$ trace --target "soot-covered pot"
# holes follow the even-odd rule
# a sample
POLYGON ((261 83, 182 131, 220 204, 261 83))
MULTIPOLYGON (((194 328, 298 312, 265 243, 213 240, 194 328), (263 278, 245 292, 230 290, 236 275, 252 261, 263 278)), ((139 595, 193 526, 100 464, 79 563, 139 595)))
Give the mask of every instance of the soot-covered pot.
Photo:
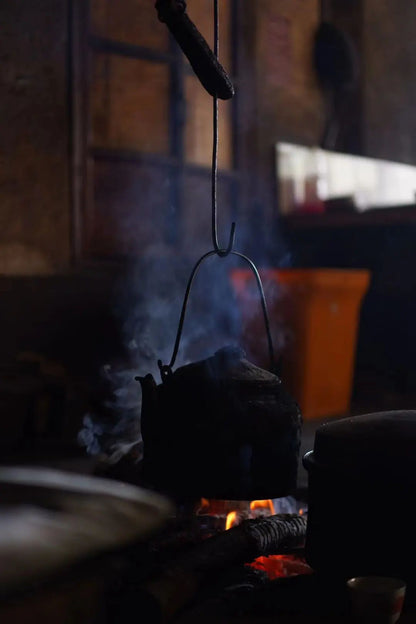
POLYGON ((316 571, 344 576, 375 575, 399 576, 408 580, 416 578, 415 564, 416 558, 416 534, 413 513, 413 500, 416 494, 416 411, 410 410, 405 411, 395 410, 357 416, 326 423, 316 429, 314 449, 305 455, 303 462, 309 477, 309 503, 306 548, 307 561, 316 571))
POLYGON ((207 359, 183 366, 164 378, 159 386, 150 374, 140 379, 142 390, 142 412, 141 423, 144 446, 143 477, 149 485, 178 499, 187 500, 203 497, 234 500, 246 500, 285 496, 293 492, 296 486, 301 426, 301 415, 297 404, 286 391, 278 376, 250 363, 241 348, 225 347, 207 359))

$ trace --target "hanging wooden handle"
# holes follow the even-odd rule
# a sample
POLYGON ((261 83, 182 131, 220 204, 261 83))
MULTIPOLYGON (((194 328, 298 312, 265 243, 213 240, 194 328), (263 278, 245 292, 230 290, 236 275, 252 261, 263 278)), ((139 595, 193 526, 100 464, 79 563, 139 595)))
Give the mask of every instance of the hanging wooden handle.
POLYGON ((188 59, 194 71, 201 83, 211 96, 216 96, 221 99, 226 100, 232 98, 234 94, 234 87, 228 75, 203 37, 189 17, 186 12, 186 2, 182 0, 157 0, 155 6, 160 21, 165 23, 188 59))

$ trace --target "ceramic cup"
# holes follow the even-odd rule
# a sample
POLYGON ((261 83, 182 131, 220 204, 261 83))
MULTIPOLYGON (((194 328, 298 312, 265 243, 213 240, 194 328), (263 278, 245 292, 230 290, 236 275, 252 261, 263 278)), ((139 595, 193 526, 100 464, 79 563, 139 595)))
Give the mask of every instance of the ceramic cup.
POLYGON ((378 576, 363 576, 351 578, 347 582, 347 586, 349 591, 351 610, 353 616, 356 622, 379 624, 395 624, 399 619, 402 610, 406 589, 406 585, 404 581, 397 578, 378 576))

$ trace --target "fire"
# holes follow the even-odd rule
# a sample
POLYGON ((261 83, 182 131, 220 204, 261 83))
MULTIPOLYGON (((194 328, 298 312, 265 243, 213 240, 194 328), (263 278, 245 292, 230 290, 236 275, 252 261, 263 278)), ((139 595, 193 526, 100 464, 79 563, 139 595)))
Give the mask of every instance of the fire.
POLYGON ((268 516, 280 513, 298 513, 302 515, 307 512, 307 507, 302 509, 301 504, 294 500, 278 499, 258 499, 250 501, 232 500, 222 500, 202 498, 201 499, 195 510, 196 515, 212 519, 207 526, 208 530, 220 531, 229 529, 245 520, 268 516))
POLYGON ((237 516, 237 512, 235 511, 233 511, 227 514, 225 529, 226 530, 227 530, 234 526, 236 523, 237 516))
POLYGON ((235 511, 244 516, 244 514, 248 504, 246 501, 234 501, 211 499, 201 498, 199 505, 196 510, 196 514, 199 515, 226 516, 228 512, 235 511))
MULTIPOLYGON (((247 513, 247 517, 252 519, 257 517, 261 515, 271 515, 275 514, 273 502, 271 499, 266 499, 264 500, 255 500, 251 501, 249 505, 249 509, 247 513)), ((236 510, 232 510, 232 511, 228 513, 226 519, 225 530, 227 530, 238 524, 241 517, 236 510)))
POLYGON ((270 498, 265 500, 255 500, 250 503, 250 509, 253 511, 257 509, 267 509, 270 511, 270 515, 274 515, 275 512, 273 502, 270 498))
POLYGON ((200 504, 198 509, 196 511, 197 514, 202 514, 210 510, 210 502, 209 500, 205 498, 201 498, 200 504))

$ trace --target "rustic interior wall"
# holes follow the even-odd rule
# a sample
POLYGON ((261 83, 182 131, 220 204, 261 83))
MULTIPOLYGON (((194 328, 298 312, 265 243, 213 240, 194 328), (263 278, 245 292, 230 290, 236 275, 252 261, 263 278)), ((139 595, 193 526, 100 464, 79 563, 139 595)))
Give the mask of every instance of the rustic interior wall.
POLYGON ((2 34, 0 41, 1 74, 0 83, 2 94, 0 101, 0 115, 2 130, 0 134, 0 192, 1 214, 0 241, 0 274, 46 274, 67 268, 70 257, 70 225, 68 111, 67 4, 66 0, 15 0, 0 3, 0 19, 2 34))
POLYGON ((363 20, 365 72, 363 114, 364 118, 363 129, 365 138, 364 143, 365 153, 371 156, 411 163, 416 163, 416 120, 415 113, 416 87, 416 40, 414 34, 414 26, 416 22, 416 4, 405 0, 365 0, 364 5, 363 20))
MULTIPOLYGON (((347 3, 342 0, 328 0, 325 17, 350 40, 357 54, 358 68, 358 82, 352 89, 346 92, 336 150, 411 163, 416 162, 414 101, 416 94, 416 43, 412 32, 416 17, 416 6, 404 0, 352 0, 347 3)), ((306 145, 313 145, 319 142, 324 123, 325 107, 313 64, 313 38, 321 17, 320 2, 298 0, 294 2, 262 0, 252 10, 248 27, 255 30, 253 49, 255 72, 257 173, 262 201, 268 208, 266 215, 272 217, 276 202, 273 184, 273 147, 276 141, 285 140, 306 145)))
POLYGON ((330 0, 322 17, 327 20, 336 28, 350 48, 350 61, 355 77, 342 91, 338 106, 338 132, 333 149, 346 153, 363 154, 363 100, 364 96, 363 87, 366 77, 366 64, 364 56, 363 41, 364 35, 363 30, 364 26, 363 17, 365 0, 330 0))
POLYGON ((275 185, 275 145, 278 140, 313 145, 319 141, 324 119, 321 93, 313 67, 313 45, 315 31, 320 19, 319 0, 260 0, 245 10, 245 27, 249 48, 246 54, 244 73, 250 72, 251 85, 247 80, 243 83, 244 97, 251 98, 246 124, 251 129, 247 133, 249 149, 251 153, 251 170, 255 173, 253 209, 256 213, 257 220, 264 222, 264 243, 271 247, 271 256, 280 244, 279 235, 276 230, 277 196, 275 185))
POLYGON ((320 19, 318 0, 297 0, 290 2, 286 0, 263 0, 257 3, 257 37, 256 54, 257 84, 260 114, 258 120, 260 142, 271 144, 278 139, 313 144, 319 140, 322 118, 322 101, 313 66, 313 43, 315 31, 320 19))
MULTIPOLYGON (((71 230, 69 181, 68 32, 67 1, 18 0, 0 5, 2 32, 0 55, 2 59, 1 138, 0 196, 2 207, 2 226, 0 230, 0 271, 4 274, 34 274, 51 273, 67 268, 70 262, 71 230)), ((255 103, 247 108, 249 115, 240 131, 248 140, 256 182, 255 211, 260 205, 262 221, 273 223, 276 215, 276 196, 274 184, 274 145, 278 139, 314 145, 319 139, 323 122, 323 103, 313 66, 313 36, 320 19, 319 0, 260 0, 246 7, 245 17, 251 49, 244 51, 245 65, 241 67, 241 96, 254 97, 255 103)), ((413 103, 415 99, 416 46, 411 31, 416 8, 405 0, 354 0, 354 12, 361 10, 362 30, 345 13, 339 25, 353 28, 350 34, 356 37, 362 36, 363 86, 361 110, 355 109, 355 127, 345 142, 347 151, 362 151, 369 155, 415 163, 413 103)), ((333 0, 335 24, 343 10, 343 3, 333 0)))

